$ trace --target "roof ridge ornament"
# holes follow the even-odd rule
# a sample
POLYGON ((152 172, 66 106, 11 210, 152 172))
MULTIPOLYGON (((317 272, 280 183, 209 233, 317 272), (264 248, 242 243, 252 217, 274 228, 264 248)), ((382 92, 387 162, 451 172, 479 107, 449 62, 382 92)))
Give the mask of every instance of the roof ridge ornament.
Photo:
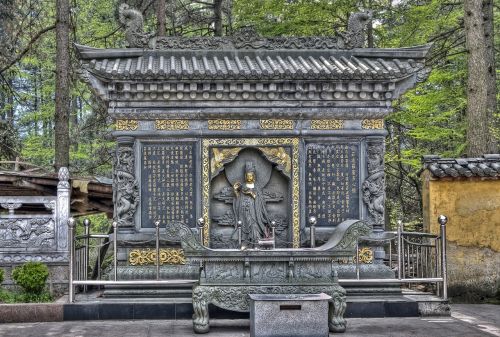
POLYGON ((170 49, 194 49, 217 50, 240 49, 264 49, 268 50, 287 49, 344 49, 363 48, 365 44, 365 32, 366 26, 372 16, 372 11, 352 13, 349 18, 346 32, 341 33, 337 36, 329 37, 318 36, 306 37, 276 37, 268 38, 260 36, 252 26, 241 27, 233 36, 219 37, 200 37, 156 36, 151 33, 144 33, 144 19, 142 13, 123 2, 119 7, 119 21, 124 26, 127 43, 129 48, 170 49))

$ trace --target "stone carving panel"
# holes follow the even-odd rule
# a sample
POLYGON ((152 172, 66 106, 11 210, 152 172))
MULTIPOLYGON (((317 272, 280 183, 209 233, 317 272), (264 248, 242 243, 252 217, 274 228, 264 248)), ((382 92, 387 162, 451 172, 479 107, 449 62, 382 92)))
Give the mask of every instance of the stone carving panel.
POLYGON ((142 149, 141 198, 141 213, 142 219, 141 228, 153 228, 155 221, 159 220, 162 226, 168 222, 175 221, 181 221, 192 226, 196 220, 196 214, 194 204, 195 200, 195 171, 194 167, 195 161, 195 148, 193 144, 181 143, 156 143, 144 144, 142 149))
POLYGON ((337 144, 308 144, 306 152, 306 175, 305 179, 306 205, 306 218, 313 216, 317 218, 317 226, 322 227, 336 225, 347 219, 359 219, 359 143, 339 143, 337 144))
POLYGON ((222 281, 220 282, 226 281, 230 282, 236 279, 242 279, 243 273, 243 263, 233 262, 234 263, 214 264, 208 264, 205 268, 205 274, 206 278, 215 281, 222 281))
POLYGON ((26 218, 4 219, 0 219, 0 247, 5 248, 26 248, 49 249, 55 247, 55 221, 51 216, 46 218, 26 218))
POLYGON ((113 184, 113 197, 115 208, 114 220, 118 223, 118 227, 123 228, 135 226, 134 216, 135 212, 139 203, 139 197, 138 182, 135 176, 134 170, 135 168, 134 151, 131 145, 123 145, 119 144, 116 153, 113 184))
MULTIPOLYGON (((211 207, 211 220, 218 226, 212 227, 212 247, 221 248, 234 247, 234 243, 238 241, 237 224, 241 223, 241 233, 243 245, 254 247, 259 239, 271 236, 272 223, 275 223, 276 236, 280 239, 279 246, 285 247, 291 236, 289 229, 290 210, 289 203, 290 198, 289 177, 285 176, 278 170, 290 172, 290 149, 278 148, 244 148, 236 147, 237 151, 231 151, 232 148, 221 150, 213 148, 213 154, 220 154, 225 151, 232 161, 221 161, 226 163, 218 170, 219 174, 213 177, 211 185, 212 202, 211 207), (275 160, 271 162, 268 157, 275 160)), ((211 159, 212 163, 217 162, 211 159)))
POLYGON ((377 141, 375 142, 369 142, 367 148, 367 166, 368 176, 365 180, 362 185, 363 200, 368 210, 368 222, 373 225, 384 224, 385 198, 385 185, 384 162, 384 154, 385 150, 383 141, 377 141))
MULTIPOLYGON (((262 199, 265 199, 266 208, 271 220, 276 222, 276 231, 281 245, 298 247, 300 238, 299 217, 299 180, 298 138, 259 138, 239 139, 231 138, 229 139, 203 139, 202 158, 202 177, 203 217, 207 225, 204 235, 204 244, 220 248, 237 248, 237 234, 235 230, 235 220, 233 207, 234 187, 236 180, 226 179, 226 167, 231 166, 233 162, 238 161, 240 168, 236 170, 240 176, 244 173, 243 166, 246 162, 254 162, 256 169, 257 180, 266 171, 271 175, 265 179, 268 183, 258 188, 262 190, 262 199), (268 166, 272 167, 264 171, 259 168, 268 166), (213 226, 218 227, 216 230, 212 230, 213 226), (255 164, 258 159, 259 164, 255 164)), ((240 177, 239 182, 244 181, 240 177)))

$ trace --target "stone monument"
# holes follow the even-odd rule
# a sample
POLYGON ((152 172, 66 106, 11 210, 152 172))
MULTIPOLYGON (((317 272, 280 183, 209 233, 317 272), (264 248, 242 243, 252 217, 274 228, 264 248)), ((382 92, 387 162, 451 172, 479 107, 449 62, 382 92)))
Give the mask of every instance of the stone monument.
MULTIPOLYGON (((119 274, 123 277, 148 277, 151 248, 154 244, 154 223, 184 222, 195 231, 198 217, 204 220, 203 245, 213 248, 234 248, 240 245, 237 233, 240 226, 243 242, 252 247, 258 239, 267 238, 274 230, 277 248, 297 248, 310 246, 310 217, 316 217, 315 240, 318 244, 325 242, 342 222, 354 219, 363 220, 373 226, 373 235, 380 235, 384 229, 385 180, 384 175, 384 118, 392 111, 391 102, 428 75, 424 61, 431 45, 395 49, 365 48, 364 27, 370 15, 366 13, 352 14, 346 31, 333 37, 263 37, 247 26, 228 37, 157 37, 143 32, 142 14, 124 5, 120 7, 120 18, 125 27, 128 48, 100 49, 76 45, 82 77, 106 105, 110 116, 115 123, 114 203, 119 232, 119 274)), ((185 265, 180 246, 162 239, 162 276, 191 278, 198 270, 185 265)), ((389 277, 394 275, 382 263, 384 252, 382 247, 371 247, 374 259, 361 276, 389 277)), ((338 265, 339 277, 353 277, 353 263, 338 265)))

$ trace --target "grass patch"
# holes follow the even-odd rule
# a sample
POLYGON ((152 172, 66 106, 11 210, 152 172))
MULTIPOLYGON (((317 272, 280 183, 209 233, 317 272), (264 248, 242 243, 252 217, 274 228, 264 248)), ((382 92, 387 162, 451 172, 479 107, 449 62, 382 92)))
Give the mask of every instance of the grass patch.
POLYGON ((24 292, 9 291, 5 289, 0 289, 0 303, 10 304, 17 303, 42 303, 53 302, 53 297, 49 292, 45 291, 39 294, 28 293, 24 292))

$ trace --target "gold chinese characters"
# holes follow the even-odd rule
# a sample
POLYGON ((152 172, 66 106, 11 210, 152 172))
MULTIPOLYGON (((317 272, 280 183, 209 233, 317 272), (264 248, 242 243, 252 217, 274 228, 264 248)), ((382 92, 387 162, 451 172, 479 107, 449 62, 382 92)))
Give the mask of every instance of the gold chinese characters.
POLYGON ((322 119, 320 120, 311 120, 311 129, 320 130, 326 130, 343 129, 344 127, 344 120, 330 119, 322 119))
POLYGON ((189 129, 189 124, 188 120, 155 120, 155 126, 156 130, 185 130, 189 129))
POLYGON ((260 120, 260 125, 261 129, 280 130, 289 130, 293 129, 293 120, 273 119, 267 119, 265 120, 260 120))
POLYGON ((139 124, 137 120, 133 120, 127 119, 129 120, 116 120, 116 130, 121 131, 133 131, 138 129, 139 124))
POLYGON ((362 129, 383 129, 384 127, 384 120, 382 119, 366 119, 362 121, 362 129))
POLYGON ((211 130, 237 130, 241 129, 241 120, 230 120, 218 119, 216 120, 209 120, 208 123, 208 129, 211 130))

